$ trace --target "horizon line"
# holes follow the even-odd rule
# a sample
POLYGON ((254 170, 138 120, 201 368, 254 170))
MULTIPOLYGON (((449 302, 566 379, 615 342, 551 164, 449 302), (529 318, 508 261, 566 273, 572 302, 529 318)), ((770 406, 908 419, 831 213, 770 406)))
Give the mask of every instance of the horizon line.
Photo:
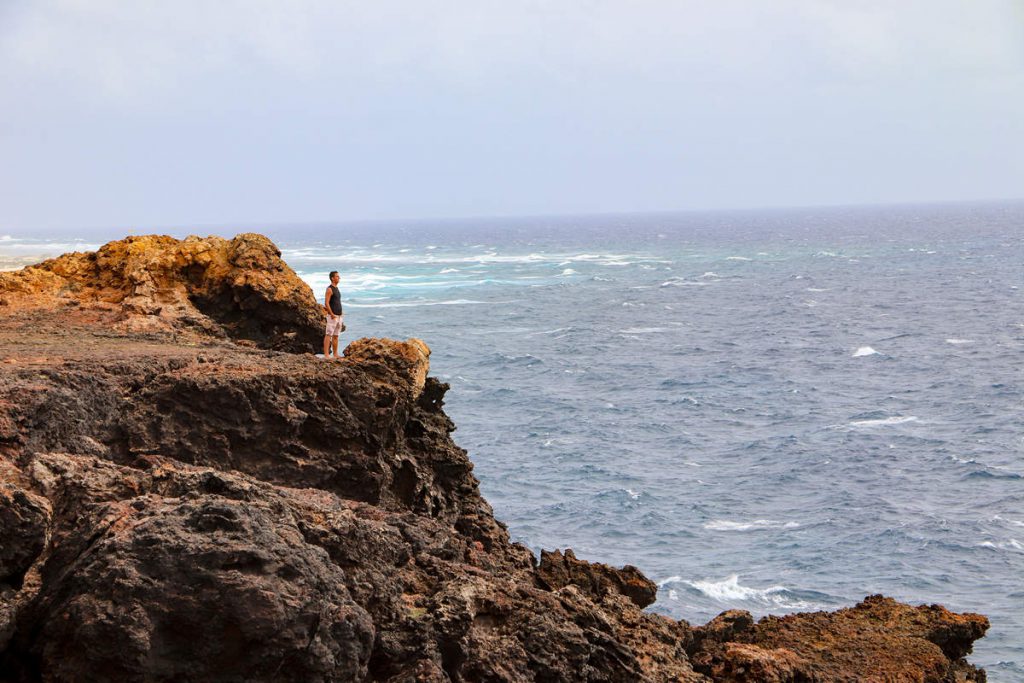
MULTIPOLYGON (((208 228, 235 228, 250 226, 256 228, 336 226, 378 224, 383 225, 433 223, 457 223, 471 221, 517 220, 646 216, 689 214, 716 214, 849 209, 866 209, 962 205, 991 205, 1024 203, 1023 197, 1011 198, 905 200, 884 202, 789 205, 769 205, 750 207, 726 207, 593 211, 570 211, 549 213, 470 214, 458 216, 322 219, 258 221, 238 220, 224 222, 168 223, 129 227, 122 225, 87 225, 23 229, 29 232, 108 231, 129 231, 128 234, 154 234, 162 230, 190 230, 208 228)), ((0 230, 0 237, 15 237, 18 233, 17 229, 5 228, 0 230)))

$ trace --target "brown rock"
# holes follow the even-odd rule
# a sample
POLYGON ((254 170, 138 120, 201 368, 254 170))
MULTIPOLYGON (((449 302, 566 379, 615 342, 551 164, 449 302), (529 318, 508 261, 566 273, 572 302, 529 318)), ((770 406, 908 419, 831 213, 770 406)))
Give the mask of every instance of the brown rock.
POLYGON ((837 611, 795 614, 782 617, 767 616, 755 625, 735 629, 723 628, 725 615, 694 631, 690 654, 696 668, 716 680, 777 680, 773 678, 741 678, 737 672, 742 668, 748 677, 752 667, 769 672, 779 680, 808 681, 920 681, 924 683, 945 683, 949 681, 984 681, 986 675, 961 659, 971 651, 971 643, 984 635, 989 625, 985 617, 974 614, 954 614, 937 605, 913 607, 882 596, 870 596, 854 607, 837 611))
POLYGON ((102 312, 115 329, 133 333, 168 333, 184 331, 251 341, 262 347, 293 351, 312 351, 322 338, 323 315, 310 288, 285 264, 277 247, 264 236, 249 233, 227 240, 217 237, 177 239, 154 235, 131 237, 104 245, 98 251, 67 254, 15 272, 0 273, 0 295, 8 302, 7 311, 33 309, 51 312, 74 305, 73 313, 63 309, 58 315, 85 319, 102 312))
POLYGON ((642 609, 656 601, 657 585, 642 574, 639 569, 630 565, 617 569, 604 564, 587 562, 578 560, 571 549, 566 549, 564 554, 560 551, 549 552, 542 550, 540 563, 537 572, 545 587, 551 590, 555 590, 571 584, 577 586, 594 599, 599 600, 611 593, 619 594, 627 597, 636 605, 642 609))
POLYGON ((0 583, 19 587, 26 572, 42 551, 46 544, 51 513, 48 501, 11 481, 0 481, 0 583))

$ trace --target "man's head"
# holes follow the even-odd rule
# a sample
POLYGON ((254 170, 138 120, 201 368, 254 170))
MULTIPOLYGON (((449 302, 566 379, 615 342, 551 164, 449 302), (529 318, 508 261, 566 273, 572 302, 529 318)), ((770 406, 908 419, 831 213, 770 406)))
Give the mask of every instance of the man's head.
POLYGON ((330 271, 329 276, 330 280, 333 285, 337 285, 340 280, 340 276, 338 271, 330 271))

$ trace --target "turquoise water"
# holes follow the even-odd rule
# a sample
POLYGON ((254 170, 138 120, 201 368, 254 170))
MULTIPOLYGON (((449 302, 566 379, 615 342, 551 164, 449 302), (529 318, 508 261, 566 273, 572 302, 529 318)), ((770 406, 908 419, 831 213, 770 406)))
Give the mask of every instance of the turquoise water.
MULTIPOLYGON (((988 669, 991 681, 1024 681, 1024 432, 1022 412, 1024 205, 947 206, 313 226, 240 226, 270 233, 288 261, 320 294, 332 269, 341 271, 349 339, 361 336, 421 337, 433 348, 432 372, 451 385, 446 408, 459 427, 454 437, 471 455, 485 495, 516 538, 536 550, 571 547, 583 558, 638 566, 661 586, 655 611, 700 623, 729 607, 760 614, 839 608, 874 593, 987 614, 993 627, 970 659, 988 669)), ((0 253, 40 246, 15 237, 0 243, 0 253)), ((83 236, 96 243, 114 234, 83 236)))

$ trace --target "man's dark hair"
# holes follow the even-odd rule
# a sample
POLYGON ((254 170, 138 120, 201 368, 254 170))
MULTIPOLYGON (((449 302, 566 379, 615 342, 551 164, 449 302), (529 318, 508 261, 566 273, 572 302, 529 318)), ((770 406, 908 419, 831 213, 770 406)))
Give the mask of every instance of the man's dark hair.
POLYGON ((338 275, 338 271, 331 271, 329 274, 329 278, 333 278, 336 275, 338 275))

